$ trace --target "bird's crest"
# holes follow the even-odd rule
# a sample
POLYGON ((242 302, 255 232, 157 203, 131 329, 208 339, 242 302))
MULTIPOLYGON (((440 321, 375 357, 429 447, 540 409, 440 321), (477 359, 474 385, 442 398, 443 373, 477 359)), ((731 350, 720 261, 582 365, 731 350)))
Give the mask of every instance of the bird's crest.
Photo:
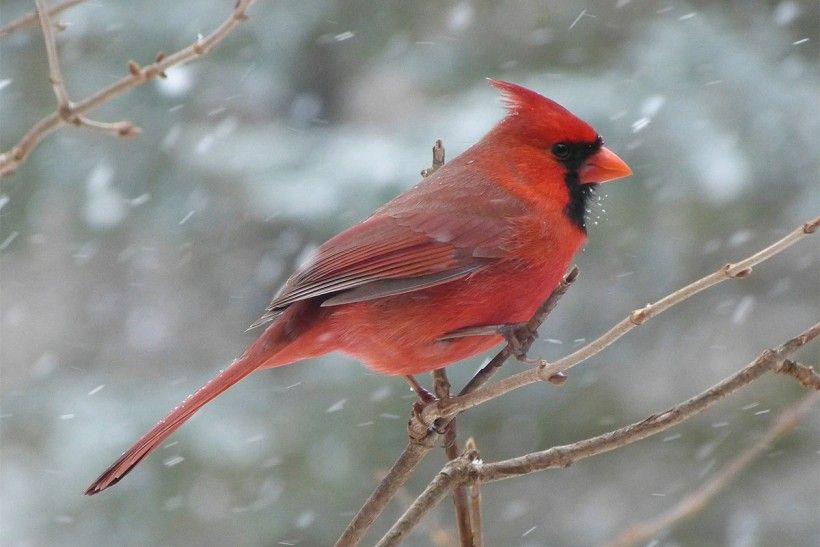
POLYGON ((581 142, 594 141, 597 137, 597 132, 588 124, 557 103, 532 90, 513 83, 500 80, 489 79, 489 83, 499 90, 508 112, 508 120, 518 118, 527 125, 526 129, 520 128, 538 139, 553 140, 567 140, 581 142))
POLYGON ((501 92, 503 101, 510 114, 517 114, 523 111, 530 111, 547 107, 556 108, 560 110, 566 110, 553 101, 543 96, 536 92, 522 86, 510 82, 493 79, 489 79, 489 83, 501 92))

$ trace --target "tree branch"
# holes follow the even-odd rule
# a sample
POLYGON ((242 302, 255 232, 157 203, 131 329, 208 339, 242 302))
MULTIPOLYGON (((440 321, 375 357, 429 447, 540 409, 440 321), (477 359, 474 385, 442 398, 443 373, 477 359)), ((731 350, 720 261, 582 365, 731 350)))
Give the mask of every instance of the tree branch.
MULTIPOLYGON (((468 504, 467 487, 460 484, 453 487, 453 500, 460 543, 461 547, 473 547, 474 543, 470 509, 468 504)), ((447 425, 444 436, 444 450, 448 461, 457 459, 460 455, 457 439, 456 419, 454 416, 447 425)), ((448 399, 450 395, 450 384, 445 369, 441 368, 432 372, 436 397, 440 399, 448 399)))
MULTIPOLYGON (((350 523, 335 544, 337 547, 357 545, 367 532, 387 504, 406 482, 419 463, 434 445, 429 446, 414 442, 410 442, 382 480, 350 523)), ((438 440, 431 437, 433 441, 438 440)))
POLYGON ((58 105, 58 111, 68 116, 71 110, 70 101, 65 87, 57 53, 55 36, 53 26, 51 22, 47 7, 44 0, 35 0, 37 13, 44 38, 47 55, 49 68, 49 79, 52 85, 58 105))
MULTIPOLYGON (((128 90, 163 74, 171 67, 187 63, 206 54, 226 37, 241 22, 247 19, 246 10, 257 0, 238 0, 230 16, 217 27, 212 33, 189 46, 167 56, 158 55, 155 62, 145 67, 140 67, 135 61, 129 61, 128 68, 129 74, 107 87, 76 103, 71 104, 68 112, 57 111, 37 122, 21 139, 18 143, 7 152, 0 154, 0 175, 5 176, 12 175, 44 137, 50 134, 69 121, 123 136, 135 134, 136 128, 127 122, 120 122, 113 124, 90 123, 82 116, 128 90)), ((40 10, 41 16, 47 10, 40 10)))
POLYGON ((776 369, 776 373, 792 376, 803 386, 811 389, 820 390, 820 375, 812 367, 800 364, 790 360, 786 360, 776 369))
POLYGON ((820 392, 814 391, 782 412, 762 437, 750 447, 717 472, 713 478, 681 501, 668 511, 654 519, 631 525, 618 535, 609 547, 627 547, 645 543, 662 531, 671 527, 703 510, 709 502, 745 469, 748 465, 765 451, 780 437, 791 431, 820 398, 820 392))
POLYGON ((48 9, 44 0, 35 0, 36 5, 46 49, 49 68, 49 80, 53 88, 57 104, 57 112, 63 121, 78 126, 82 126, 117 136, 129 137, 138 135, 140 131, 130 122, 126 121, 110 123, 100 122, 90 119, 85 116, 77 115, 73 112, 73 106, 68 93, 58 57, 54 27, 48 14, 48 9))
POLYGON ((449 489, 458 484, 469 482, 484 483, 516 477, 548 469, 567 467, 578 461, 622 447, 666 430, 709 408, 727 396, 748 385, 768 372, 775 372, 787 356, 820 335, 820 322, 775 349, 766 350, 756 359, 738 372, 698 395, 659 414, 654 414, 637 423, 588 439, 564 446, 560 446, 493 463, 485 464, 474 458, 474 454, 468 454, 447 464, 403 515, 376 545, 383 547, 397 545, 423 517, 428 512, 439 503, 449 489))
MULTIPOLYGON (((481 516, 481 499, 480 484, 474 481, 469 488, 470 514, 470 521, 472 526, 474 547, 483 547, 481 516)), ((474 440, 471 436, 465 443, 465 452, 474 452, 478 455, 477 447, 474 440)))
MULTIPOLYGON (((0 27, 0 38, 5 37, 22 28, 37 26, 40 21, 39 14, 35 11, 30 13, 0 27)), ((58 14, 87 0, 67 0, 50 8, 47 12, 50 17, 58 14)))
POLYGON ((554 467, 565 467, 579 460, 618 448, 666 430, 712 406, 722 399, 754 381, 768 372, 776 371, 784 358, 820 335, 820 323, 817 323, 796 337, 791 339, 777 348, 764 351, 751 363, 736 373, 696 396, 664 412, 649 417, 637 423, 594 438, 579 442, 567 447, 560 447, 484 466, 480 476, 482 482, 499 480, 554 467))
POLYGON ((437 139, 434 144, 432 150, 433 157, 431 167, 422 170, 420 175, 425 178, 431 175, 440 167, 445 163, 445 149, 441 139, 437 139))
POLYGON ((433 508, 443 499, 450 488, 465 481, 467 466, 472 465, 473 461, 470 457, 474 454, 466 454, 461 458, 449 461, 444 467, 434 478, 422 493, 407 510, 401 518, 376 545, 376 547, 386 547, 399 544, 403 537, 414 526, 419 522, 426 512, 433 508))
POLYGON ((728 279, 743 279, 751 273, 753 267, 774 256, 815 231, 820 223, 820 216, 802 225, 780 240, 747 258, 733 264, 728 264, 713 273, 694 282, 643 308, 637 309, 597 339, 569 355, 552 363, 542 361, 539 366, 510 376, 486 388, 452 398, 446 402, 440 401, 427 404, 421 414, 423 419, 429 423, 440 418, 453 416, 465 410, 501 396, 509 392, 529 384, 554 378, 556 374, 562 373, 600 352, 630 331, 663 312, 704 290, 728 279))

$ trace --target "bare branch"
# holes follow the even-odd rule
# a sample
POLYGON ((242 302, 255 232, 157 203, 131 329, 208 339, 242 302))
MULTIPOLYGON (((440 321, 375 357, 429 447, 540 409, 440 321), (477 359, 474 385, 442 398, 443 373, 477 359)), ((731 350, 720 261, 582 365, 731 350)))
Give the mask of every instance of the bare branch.
MULTIPOLYGON (((467 486, 460 484, 453 487, 453 500, 460 543, 461 547, 473 547, 474 544, 470 510, 468 503, 467 486)), ((456 459, 460 456, 457 439, 456 419, 455 417, 447 424, 445 432, 444 449, 448 461, 456 459)), ((434 381, 435 394, 440 399, 448 399, 450 395, 450 384, 445 369, 435 369, 432 373, 434 381)))
MULTIPOLYGON (((470 514, 470 520, 472 527, 474 547, 483 547, 481 516, 481 499, 480 484, 474 481, 469 488, 470 514)), ((465 451, 478 453, 476 442, 471 436, 465 443, 465 451)))
POLYGON ((745 469, 748 465, 765 451, 780 437, 791 431, 820 398, 820 392, 815 391, 782 412, 770 428, 759 440, 716 473, 712 479, 678 503, 673 508, 654 519, 631 525, 616 537, 609 547, 627 547, 640 544, 644 544, 662 531, 671 527, 703 510, 709 502, 745 469))
POLYGON ((65 83, 58 56, 54 31, 54 27, 49 17, 45 0, 35 0, 47 54, 49 69, 49 80, 52 86, 57 102, 57 112, 63 122, 70 123, 77 126, 83 126, 115 136, 129 137, 138 135, 140 130, 131 123, 126 121, 110 123, 100 122, 90 119, 85 116, 75 114, 65 83))
MULTIPOLYGON (((247 19, 246 10, 257 0, 238 0, 230 16, 224 21, 209 35, 196 41, 191 45, 167 56, 159 56, 155 62, 145 67, 141 67, 133 61, 128 62, 128 75, 86 98, 71 105, 70 114, 78 116, 88 113, 128 90, 163 74, 172 67, 186 63, 206 54, 226 37, 241 22, 247 19)), ((18 143, 7 152, 0 154, 0 175, 5 176, 13 174, 42 139, 66 123, 65 116, 58 111, 38 121, 21 139, 18 143)), ((113 132, 117 124, 93 124, 89 127, 113 132)), ((126 130, 124 136, 131 135, 134 131, 126 130)), ((129 122, 117 122, 123 124, 129 122)))
MULTIPOLYGON (((30 13, 0 27, 0 38, 6 37, 17 30, 28 27, 37 26, 40 20, 37 11, 30 13)), ((48 9, 47 13, 50 18, 60 13, 87 0, 67 0, 48 9)))
MULTIPOLYGON (((345 530, 336 543, 337 547, 357 545, 367 532, 386 505, 406 482, 419 463, 434 445, 428 446, 411 441, 400 456, 345 530)), ((438 439, 430 437, 433 442, 438 439)))
POLYGON ((47 7, 44 0, 35 0, 39 20, 45 43, 49 67, 49 79, 52 85, 58 104, 58 111, 65 120, 69 122, 69 117, 71 113, 71 107, 69 98, 64 83, 57 52, 53 26, 51 22, 47 7))
POLYGON ((790 360, 785 360, 775 372, 794 377, 802 386, 820 391, 820 375, 812 367, 800 364, 790 360))
POLYGON ((744 278, 750 274, 753 267, 774 256, 815 231, 820 223, 820 216, 799 227, 780 240, 749 257, 734 264, 728 264, 713 273, 694 282, 643 308, 637 309, 597 339, 569 355, 552 363, 542 361, 539 366, 508 377, 486 388, 452 398, 445 403, 441 401, 426 405, 422 412, 422 418, 429 423, 438 418, 453 416, 465 410, 501 396, 509 392, 529 384, 553 378, 558 374, 566 371, 598 353, 638 326, 683 301, 708 288, 728 279, 744 278))
POLYGON ((407 510, 402 517, 376 545, 376 547, 385 547, 397 545, 417 522, 418 523, 427 511, 438 504, 446 495, 449 489, 463 480, 466 475, 465 467, 473 462, 469 458, 471 454, 466 454, 461 458, 448 462, 444 467, 434 478, 422 493, 407 510))
POLYGON ((99 122, 82 116, 78 116, 82 126, 115 136, 122 137, 133 137, 137 136, 141 133, 141 129, 129 121, 109 122, 99 122))
MULTIPOLYGON (((458 544, 457 536, 453 529, 449 526, 443 524, 443 516, 435 515, 429 519, 421 523, 417 529, 417 533, 423 533, 426 537, 426 544, 432 547, 451 547, 458 544)), ((393 502, 402 507, 402 511, 411 505, 415 499, 416 495, 411 493, 405 484, 397 493, 393 502)), ((384 472, 376 474, 376 479, 381 480, 384 476, 384 472)))
POLYGON ((440 167, 445 163, 445 149, 441 139, 437 139, 434 144, 432 151, 433 157, 431 167, 421 170, 421 176, 425 178, 431 175, 440 167))
MULTIPOLYGON (((427 430, 423 423, 446 423, 449 418, 466 409, 502 395, 521 386, 541 380, 542 376, 550 378, 600 351, 638 325, 694 294, 726 279, 744 277, 750 273, 751 267, 764 261, 790 246, 807 234, 813 233, 820 223, 819 217, 800 227, 779 241, 735 265, 728 265, 717 272, 678 291, 654 304, 635 312, 591 344, 557 362, 514 375, 487 388, 478 389, 489 379, 500 364, 512 355, 512 348, 508 345, 486 366, 479 371, 457 397, 449 399, 446 404, 440 401, 426 405, 422 411, 422 420, 411 420, 409 427, 411 434, 411 442, 396 464, 407 465, 411 462, 412 468, 400 473, 402 483, 391 485, 389 475, 371 496, 342 535, 337 545, 355 545, 365 534, 397 489, 401 487, 424 456, 439 437, 434 431, 427 430)), ((578 271, 573 271, 564 279, 567 285, 573 281, 578 271)), ((548 300, 539 311, 545 310, 546 315, 554 304, 548 300)), ((552 295, 560 297, 562 293, 560 285, 552 295)))
POLYGON ((567 447, 559 447, 493 464, 488 464, 483 467, 480 478, 482 482, 494 481, 553 467, 565 467, 579 460, 618 448, 666 430, 710 407, 725 397, 744 387, 768 372, 777 370, 784 358, 820 335, 820 322, 775 349, 764 351, 751 363, 739 371, 700 394, 664 412, 649 417, 637 423, 594 438, 579 442, 567 447))
POLYGON ((566 467, 578 461, 622 447, 666 430, 709 408, 727 396, 748 385, 768 372, 776 371, 786 356, 820 335, 820 322, 775 349, 763 351, 759 357, 738 372, 698 395, 659 414, 652 415, 637 423, 588 439, 564 446, 560 446, 489 464, 476 461, 473 454, 467 454, 448 463, 417 499, 379 542, 379 546, 397 545, 421 519, 429 511, 439 503, 449 489, 459 483, 471 482, 482 483, 512 478, 548 469, 566 467))

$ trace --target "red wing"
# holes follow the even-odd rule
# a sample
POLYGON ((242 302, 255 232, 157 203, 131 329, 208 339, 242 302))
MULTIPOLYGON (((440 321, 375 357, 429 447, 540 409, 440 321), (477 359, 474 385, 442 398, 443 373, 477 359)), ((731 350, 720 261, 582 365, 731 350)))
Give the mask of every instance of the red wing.
POLYGON ((404 293, 451 281, 476 271, 499 257, 506 231, 505 227, 486 219, 452 217, 442 221, 429 214, 416 213, 397 217, 383 214, 377 215, 331 239, 320 248, 317 256, 304 268, 293 275, 270 305, 266 314, 252 326, 257 326, 276 317, 285 307, 297 301, 324 295, 330 296, 322 305, 337 305, 404 293))
POLYGON ((268 307, 267 312, 252 328, 275 318, 284 308, 297 301, 326 295, 323 307, 362 301, 405 293, 452 281, 481 269, 501 257, 513 238, 514 220, 522 214, 521 203, 495 185, 445 165, 439 172, 408 192, 396 198, 362 223, 343 232, 321 246, 316 257, 291 277, 268 307), (453 184, 448 184, 448 174, 459 180, 453 184))

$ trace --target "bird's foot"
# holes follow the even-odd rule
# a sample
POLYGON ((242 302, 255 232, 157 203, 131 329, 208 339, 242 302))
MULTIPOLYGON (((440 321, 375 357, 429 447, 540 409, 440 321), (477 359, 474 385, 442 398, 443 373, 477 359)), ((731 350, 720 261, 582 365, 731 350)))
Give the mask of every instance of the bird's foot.
POLYGON ((537 359, 528 358, 527 354, 531 346, 538 336, 537 330, 530 328, 526 322, 522 323, 501 325, 497 327, 498 333, 502 335, 510 348, 513 356, 518 360, 525 363, 534 365, 541 362, 537 359))
POLYGON ((428 432, 433 431, 439 434, 443 434, 446 428, 444 428, 440 425, 438 419, 429 424, 425 419, 424 412, 428 405, 435 404, 439 402, 438 398, 425 388, 411 375, 405 375, 404 377, 413 391, 417 394, 419 399, 413 403, 411 419, 408 424, 408 428, 411 439, 421 442, 429 437, 428 432))

